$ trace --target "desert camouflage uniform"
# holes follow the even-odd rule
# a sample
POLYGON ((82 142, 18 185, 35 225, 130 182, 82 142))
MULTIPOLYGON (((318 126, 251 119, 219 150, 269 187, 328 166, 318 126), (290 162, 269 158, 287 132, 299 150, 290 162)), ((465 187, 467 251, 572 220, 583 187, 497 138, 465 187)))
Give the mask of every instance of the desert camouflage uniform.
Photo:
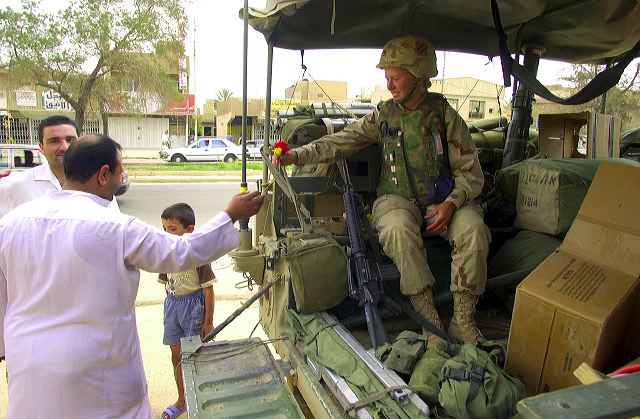
POLYGON ((418 294, 434 284, 435 280, 428 266, 422 239, 424 214, 437 205, 417 201, 413 192, 422 200, 429 188, 429 180, 438 174, 451 175, 456 184, 446 199, 457 207, 447 230, 442 235, 452 246, 451 287, 452 292, 468 292, 474 295, 482 295, 486 282, 486 263, 491 233, 483 223, 481 209, 468 201, 480 195, 483 184, 483 176, 475 147, 465 123, 455 110, 449 106, 441 95, 427 93, 420 105, 410 112, 389 100, 373 112, 338 133, 325 136, 305 146, 296 149, 299 164, 332 163, 342 156, 348 156, 371 144, 378 144, 383 148, 384 162, 378 189, 378 197, 373 206, 373 223, 377 231, 385 253, 391 257, 401 273, 401 291, 408 296, 418 294), (439 152, 434 133, 438 133, 447 144, 447 153, 439 152), (397 131, 401 131, 404 145, 398 146, 397 131))

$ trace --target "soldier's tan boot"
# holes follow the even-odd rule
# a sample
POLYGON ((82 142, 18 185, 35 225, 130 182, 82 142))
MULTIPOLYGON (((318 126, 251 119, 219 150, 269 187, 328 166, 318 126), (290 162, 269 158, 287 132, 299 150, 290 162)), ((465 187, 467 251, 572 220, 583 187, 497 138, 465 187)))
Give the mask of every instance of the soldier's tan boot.
POLYGON ((454 302, 454 313, 448 329, 449 337, 455 342, 474 343, 487 341, 486 339, 477 328, 474 317, 478 297, 467 292, 453 292, 454 302))
MULTIPOLYGON (((434 299, 432 289, 428 287, 428 289, 418 294, 412 295, 409 297, 413 306, 415 311, 438 328, 444 331, 444 328, 437 311, 435 307, 434 299)), ((433 333, 423 329, 423 334, 427 339, 427 346, 431 347, 445 341, 433 333)))

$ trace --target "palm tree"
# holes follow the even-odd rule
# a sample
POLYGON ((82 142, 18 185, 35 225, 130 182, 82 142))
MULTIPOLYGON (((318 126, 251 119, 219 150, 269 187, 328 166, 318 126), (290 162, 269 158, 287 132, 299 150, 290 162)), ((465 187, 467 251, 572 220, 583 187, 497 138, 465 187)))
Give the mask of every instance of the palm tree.
POLYGON ((220 102, 224 101, 233 97, 233 93, 230 89, 222 88, 224 89, 218 91, 216 94, 216 100, 220 102))

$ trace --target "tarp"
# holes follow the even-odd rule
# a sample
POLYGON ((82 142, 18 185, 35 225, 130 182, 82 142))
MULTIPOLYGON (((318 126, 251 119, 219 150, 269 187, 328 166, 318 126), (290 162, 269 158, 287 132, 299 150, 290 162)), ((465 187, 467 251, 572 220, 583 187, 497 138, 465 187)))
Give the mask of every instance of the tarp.
MULTIPOLYGON (((288 322, 286 333, 288 339, 295 344, 301 344, 305 355, 321 365, 328 367, 339 376, 345 379, 349 387, 360 400, 367 398, 385 391, 383 386, 365 363, 326 322, 317 314, 300 314, 288 309, 286 313, 288 322)), ((368 405, 367 410, 375 418, 403 419, 425 417, 413 403, 398 404, 387 394, 382 398, 368 405)))
MULTIPOLYGON (((499 55, 498 40, 493 21, 490 1, 461 0, 267 0, 265 9, 250 8, 249 24, 262 33, 274 47, 289 49, 380 48, 389 40, 397 36, 409 34, 421 35, 429 39, 437 50, 456 51, 493 57, 499 55)), ((507 36, 509 49, 512 53, 524 45, 539 45, 544 51, 542 58, 573 63, 599 62, 605 58, 616 57, 631 49, 640 39, 640 2, 632 0, 497 0, 501 20, 507 36)))

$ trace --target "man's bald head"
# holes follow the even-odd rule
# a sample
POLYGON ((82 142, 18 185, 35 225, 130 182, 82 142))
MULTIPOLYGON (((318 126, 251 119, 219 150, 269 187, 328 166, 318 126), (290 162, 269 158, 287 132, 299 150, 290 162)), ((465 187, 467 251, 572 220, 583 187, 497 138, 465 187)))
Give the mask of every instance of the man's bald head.
POLYGON ((109 166, 109 171, 114 174, 118 166, 118 154, 122 148, 119 144, 109 137, 101 134, 95 135, 84 135, 70 145, 64 157, 64 171, 66 181, 79 182, 86 182, 105 165, 109 166))

